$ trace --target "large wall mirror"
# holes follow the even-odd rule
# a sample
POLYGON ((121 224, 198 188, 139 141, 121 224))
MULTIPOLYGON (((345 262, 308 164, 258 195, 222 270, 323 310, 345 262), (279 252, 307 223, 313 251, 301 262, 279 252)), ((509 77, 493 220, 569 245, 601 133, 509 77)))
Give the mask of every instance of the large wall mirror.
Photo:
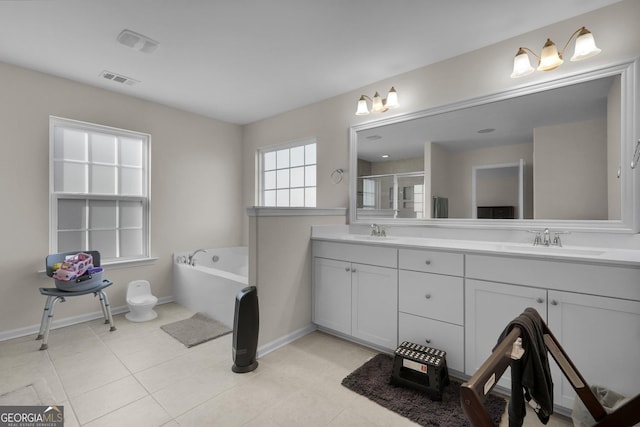
POLYGON ((636 96, 636 62, 632 61, 577 75, 451 105, 351 127, 350 222, 413 223, 447 225, 492 225, 529 227, 538 225, 593 229, 614 229, 633 230, 633 171, 629 166, 634 147, 633 113, 636 96))

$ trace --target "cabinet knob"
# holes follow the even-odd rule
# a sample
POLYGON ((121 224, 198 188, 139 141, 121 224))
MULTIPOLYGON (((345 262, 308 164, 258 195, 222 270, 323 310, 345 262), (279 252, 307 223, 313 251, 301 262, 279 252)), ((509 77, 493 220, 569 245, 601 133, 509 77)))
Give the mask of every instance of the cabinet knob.
POLYGON ((428 345, 429 344, 431 343, 431 339, 427 339, 429 338, 425 339, 425 341, 428 345))
POLYGON ((544 301, 545 300, 541 297, 537 297, 539 298, 536 298, 536 302, 539 303, 543 303, 544 301))
POLYGON ((351 268, 351 272, 356 272, 356 269, 355 268, 351 268))
POLYGON ((431 298, 431 294, 426 294, 425 297, 426 299, 430 299, 431 298))
POLYGON ((430 265, 431 263, 431 261, 430 260, 426 260, 425 263, 426 265, 430 265))
POLYGON ((350 272, 351 271, 350 267, 346 267, 345 270, 345 271, 350 272))
POLYGON ((554 306, 558 305, 558 301, 556 300, 551 300, 550 304, 554 306))

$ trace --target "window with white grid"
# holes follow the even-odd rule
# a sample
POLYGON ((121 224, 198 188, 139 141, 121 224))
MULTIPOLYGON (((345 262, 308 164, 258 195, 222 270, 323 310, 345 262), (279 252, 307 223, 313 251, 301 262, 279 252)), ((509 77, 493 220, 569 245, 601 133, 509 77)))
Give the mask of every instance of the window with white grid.
POLYGON ((102 260, 123 260, 149 258, 149 175, 150 135, 54 117, 50 121, 50 253, 90 250, 100 251, 102 260))
POLYGON ((315 140, 307 140, 296 144, 260 151, 260 162, 261 190, 260 205, 274 207, 316 207, 316 145, 315 140))

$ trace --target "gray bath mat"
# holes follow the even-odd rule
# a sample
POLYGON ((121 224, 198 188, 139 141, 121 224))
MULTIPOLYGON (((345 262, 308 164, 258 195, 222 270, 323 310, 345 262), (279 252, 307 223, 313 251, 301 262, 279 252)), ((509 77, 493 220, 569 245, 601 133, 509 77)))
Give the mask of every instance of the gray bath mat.
MULTIPOLYGON (((442 401, 432 401, 429 397, 414 389, 391 385, 389 380, 393 369, 393 357, 386 354, 378 354, 343 379, 342 385, 355 392, 362 395, 384 407, 393 411, 423 426, 458 427, 466 427, 470 425, 460 405, 460 383, 452 378, 449 385, 444 388, 442 401)), ((495 425, 499 424, 505 411, 506 403, 505 399, 493 394, 488 394, 484 403, 487 410, 495 425)))
POLYGON ((233 331, 229 327, 213 319, 202 313, 197 313, 190 318, 168 324, 160 328, 182 343, 187 347, 191 347, 227 334, 233 331))

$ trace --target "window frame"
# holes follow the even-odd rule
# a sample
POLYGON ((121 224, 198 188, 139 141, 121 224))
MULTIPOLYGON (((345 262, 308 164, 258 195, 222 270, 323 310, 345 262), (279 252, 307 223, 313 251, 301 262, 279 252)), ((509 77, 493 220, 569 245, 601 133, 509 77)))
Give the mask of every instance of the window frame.
MULTIPOLYGON (((317 207, 318 170, 317 147, 317 141, 315 137, 310 137, 301 139, 282 144, 262 148, 257 150, 257 162, 258 166, 257 175, 257 198, 256 196, 257 205, 261 207, 282 208, 313 208, 317 207), (265 154, 281 150, 307 146, 312 144, 314 145, 315 157, 315 162, 310 164, 304 163, 301 165, 304 167, 311 165, 315 166, 315 186, 292 187, 295 188, 302 188, 306 190, 308 188, 315 188, 314 206, 306 206, 306 197, 303 206, 291 206, 291 198, 289 198, 289 202, 287 206, 278 206, 276 197, 276 204, 266 206, 265 201, 265 154)), ((292 168, 290 164, 286 169, 290 172, 292 168)), ((290 184, 286 187, 290 192, 292 188, 290 184)), ((306 185, 306 176, 305 183, 306 185)))
MULTIPOLYGON (((89 220, 90 212, 87 206, 93 201, 114 201, 119 213, 119 202, 140 202, 142 206, 141 243, 142 254, 137 256, 121 256, 120 237, 119 231, 127 227, 120 227, 120 214, 116 215, 115 221, 116 239, 116 257, 108 257, 102 255, 101 264, 135 263, 155 259, 151 257, 151 159, 151 138, 150 134, 54 116, 50 116, 49 126, 49 253, 60 253, 58 237, 59 230, 58 205, 60 200, 80 200, 85 202, 84 214, 85 220, 84 237, 87 250, 91 249, 88 245, 92 229, 89 220), (99 133, 120 138, 130 138, 142 140, 142 170, 141 179, 142 195, 90 193, 91 175, 86 177, 89 188, 85 188, 85 192, 68 192, 56 191, 55 186, 56 171, 55 166, 59 160, 55 159, 55 128, 71 129, 91 133, 99 133)), ((116 161, 114 167, 122 169, 131 168, 116 161)), ((100 163, 93 163, 90 158, 85 161, 78 161, 89 165, 100 163)))

